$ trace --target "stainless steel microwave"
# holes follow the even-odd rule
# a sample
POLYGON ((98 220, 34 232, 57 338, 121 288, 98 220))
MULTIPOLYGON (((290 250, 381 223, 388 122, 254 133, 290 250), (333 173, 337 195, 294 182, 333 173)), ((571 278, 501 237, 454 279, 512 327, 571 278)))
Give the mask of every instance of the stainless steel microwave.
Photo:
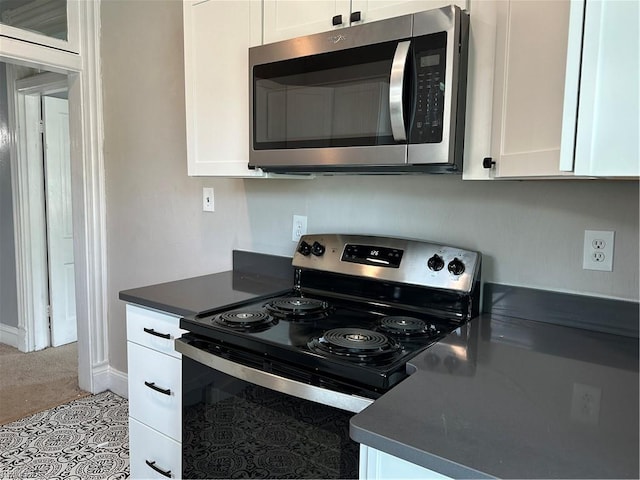
POLYGON ((249 166, 282 173, 327 172, 337 173, 360 172, 384 173, 443 172, 460 172, 462 167, 465 111, 469 16, 456 5, 442 8, 249 48, 251 126, 249 166))

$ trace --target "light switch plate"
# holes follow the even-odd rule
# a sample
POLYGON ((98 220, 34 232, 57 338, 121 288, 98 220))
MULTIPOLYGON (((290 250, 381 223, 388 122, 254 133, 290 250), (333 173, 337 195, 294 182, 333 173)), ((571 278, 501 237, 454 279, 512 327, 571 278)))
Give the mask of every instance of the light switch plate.
POLYGON ((203 211, 208 212, 214 212, 214 188, 204 187, 203 190, 203 211))

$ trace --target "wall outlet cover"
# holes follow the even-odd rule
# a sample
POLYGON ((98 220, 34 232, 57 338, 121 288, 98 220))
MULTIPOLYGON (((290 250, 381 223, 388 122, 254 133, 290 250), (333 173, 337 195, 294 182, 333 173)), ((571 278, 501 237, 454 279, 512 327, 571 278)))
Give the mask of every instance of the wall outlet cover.
POLYGON ((292 241, 298 242, 300 240, 301 236, 307 234, 307 216, 295 215, 293 216, 292 235, 292 241))
POLYGON ((605 271, 613 271, 614 242, 614 231, 603 231, 585 230, 583 254, 583 269, 605 271))

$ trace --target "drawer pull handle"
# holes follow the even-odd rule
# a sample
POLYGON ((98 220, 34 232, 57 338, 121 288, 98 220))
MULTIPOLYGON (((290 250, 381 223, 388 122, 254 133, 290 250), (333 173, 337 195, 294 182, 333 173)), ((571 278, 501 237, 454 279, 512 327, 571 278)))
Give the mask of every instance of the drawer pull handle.
POLYGON ((170 339, 170 334, 166 334, 157 332, 153 329, 144 328, 144 331, 149 334, 160 337, 166 339, 170 339))
POLYGON ((150 388, 158 392, 162 393, 166 395, 171 395, 171 390, 169 389, 164 389, 157 386, 153 382, 149 382, 145 381, 145 385, 150 388))
POLYGON ((155 471, 168 478, 171 478, 171 470, 165 471, 156 466, 155 465, 155 461, 151 462, 149 460, 145 460, 145 463, 151 468, 155 471))

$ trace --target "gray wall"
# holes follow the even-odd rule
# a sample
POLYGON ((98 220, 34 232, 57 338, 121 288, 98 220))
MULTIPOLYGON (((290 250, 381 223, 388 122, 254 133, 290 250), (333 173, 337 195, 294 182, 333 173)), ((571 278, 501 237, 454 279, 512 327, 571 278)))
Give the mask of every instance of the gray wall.
POLYGON ((119 290, 224 270, 231 267, 231 249, 238 248, 285 255, 292 254, 291 214, 308 215, 308 232, 353 232, 414 237, 476 249, 484 253, 484 281, 626 299, 638 299, 638 183, 626 181, 576 181, 464 182, 456 176, 381 177, 359 176, 318 178, 314 180, 280 180, 196 178, 186 177, 181 1, 130 2, 105 0, 102 7, 102 57, 105 122, 105 160, 107 209, 108 287, 110 362, 116 370, 126 371, 126 340, 124 306, 118 299, 119 290), (584 229, 616 230, 614 271, 610 273, 585 271, 580 267, 584 229), (215 187, 216 213, 201 212, 201 190, 204 185, 215 187))
POLYGON ((11 173, 9 143, 10 135, 8 123, 8 112, 6 78, 6 65, 0 61, 0 323, 16 328, 18 323, 15 253, 11 173))

